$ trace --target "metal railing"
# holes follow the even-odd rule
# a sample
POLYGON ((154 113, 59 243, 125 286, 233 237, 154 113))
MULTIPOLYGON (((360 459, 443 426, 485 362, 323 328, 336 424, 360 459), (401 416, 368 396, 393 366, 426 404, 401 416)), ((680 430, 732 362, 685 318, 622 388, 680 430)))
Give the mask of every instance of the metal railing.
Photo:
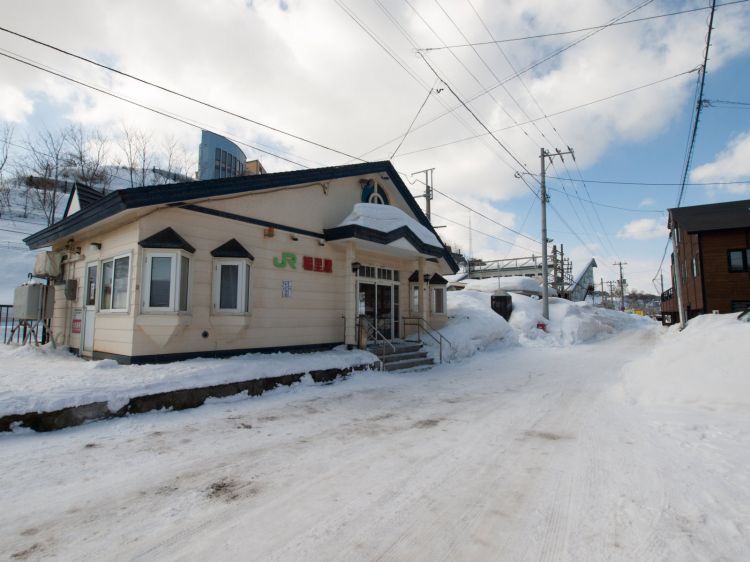
POLYGON ((381 364, 381 369, 382 371, 385 360, 385 356, 386 344, 395 352, 396 348, 394 344, 380 332, 374 324, 364 315, 358 315, 355 326, 356 332, 359 335, 362 329, 366 330, 366 342, 374 342, 375 347, 381 364))
POLYGON ((661 301, 664 302, 671 300, 672 300, 673 296, 674 289, 672 288, 667 289, 669 290, 664 291, 661 295, 661 301))
POLYGON ((47 324, 42 320, 18 320, 14 318, 13 311, 13 305, 0 305, 0 333, 2 333, 2 342, 6 344, 14 343, 17 344, 28 344, 42 345, 47 343, 49 333, 47 324))
MULTIPOLYGON (((423 317, 402 317, 402 323, 405 329, 408 326, 417 326, 417 341, 421 343, 422 341, 422 333, 426 334, 436 342, 439 346, 439 359, 441 364, 443 361, 443 342, 447 343, 452 349, 456 350, 454 344, 444 336, 428 322, 423 317)), ((413 341, 406 339, 405 337, 405 341, 413 341)))
MULTIPOLYGON (((2 333, 2 339, 3 343, 11 343, 9 339, 9 334, 11 334, 15 321, 13 314, 13 305, 0 305, 0 330, 2 333)), ((16 339, 20 338, 20 334, 13 334, 16 339)))

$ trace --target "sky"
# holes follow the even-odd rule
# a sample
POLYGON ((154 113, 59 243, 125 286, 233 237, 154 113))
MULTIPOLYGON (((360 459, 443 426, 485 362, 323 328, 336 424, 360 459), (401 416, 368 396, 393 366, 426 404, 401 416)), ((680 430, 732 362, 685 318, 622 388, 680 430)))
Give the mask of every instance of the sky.
MULTIPOLYGON (((157 148, 161 139, 172 138, 197 155, 201 127, 238 141, 250 159, 259 158, 269 172, 390 159, 415 196, 423 192, 421 169, 434 168, 433 221, 444 241, 472 256, 488 260, 541 254, 540 208, 538 194, 541 149, 576 153, 548 161, 548 237, 574 259, 574 273, 595 257, 597 282, 617 279, 619 261, 630 288, 651 292, 661 290, 658 272, 667 242, 665 209, 676 207, 689 139, 708 28, 708 1, 624 0, 497 1, 483 0, 219 0, 195 3, 32 0, 5 6, 0 37, 0 122, 14 126, 14 141, 73 123, 103 131, 115 140, 124 125, 149 132, 157 148), (243 119, 179 97, 8 33, 17 32, 240 115, 243 119), (11 55, 180 119, 173 119, 9 59, 11 55), (570 33, 565 32, 642 18, 652 19, 570 33)), ((722 101, 750 103, 750 3, 725 1, 715 12, 705 80, 704 99, 688 180, 682 206, 750 198, 750 106, 722 101)))

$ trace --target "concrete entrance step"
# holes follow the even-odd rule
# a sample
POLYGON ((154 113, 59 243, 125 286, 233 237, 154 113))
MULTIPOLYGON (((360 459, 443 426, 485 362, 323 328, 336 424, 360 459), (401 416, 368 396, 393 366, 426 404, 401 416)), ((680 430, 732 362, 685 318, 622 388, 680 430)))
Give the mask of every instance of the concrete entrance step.
POLYGON ((423 357, 421 358, 406 359, 402 360, 388 362, 383 364, 383 369, 387 371, 392 371, 422 368, 421 370, 425 370, 431 368, 434 364, 434 360, 431 358, 423 357))
POLYGON ((434 365, 434 360, 428 357, 426 352, 422 350, 422 344, 419 342, 412 342, 401 340, 393 340, 392 345, 384 344, 376 344, 368 346, 368 350, 379 357, 383 363, 383 370, 391 371, 422 368, 424 370, 428 369, 434 365))

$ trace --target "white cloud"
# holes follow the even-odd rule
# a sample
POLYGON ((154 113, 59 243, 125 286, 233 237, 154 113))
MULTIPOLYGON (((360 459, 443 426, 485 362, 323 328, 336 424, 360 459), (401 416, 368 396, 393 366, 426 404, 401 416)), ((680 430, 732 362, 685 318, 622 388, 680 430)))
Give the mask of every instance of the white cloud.
MULTIPOLYGON (((707 163, 697 167, 690 174, 691 181, 707 183, 712 182, 730 182, 750 179, 750 130, 731 139, 724 150, 717 154, 713 162, 707 163)), ((744 193, 750 189, 749 185, 733 185, 729 186, 715 186, 716 190, 720 188, 735 193, 744 193)))
MULTIPOLYGON (((247 0, 196 2, 137 0, 114 2, 31 0, 3 7, 3 25, 249 117, 369 160, 389 158, 436 78, 413 48, 451 44, 491 39, 482 23, 465 3, 440 2, 460 28, 460 33, 433 0, 412 0, 411 5, 396 1, 346 0, 345 4, 408 70, 404 70, 334 2, 247 0)), ((641 141, 663 131, 676 119, 682 119, 695 79, 695 74, 519 128, 513 125, 694 68, 702 58, 706 11, 605 29, 517 79, 491 90, 494 98, 481 93, 514 74, 503 54, 520 70, 580 36, 560 36, 528 41, 476 47, 486 64, 469 48, 429 52, 428 60, 477 115, 493 130, 511 126, 496 136, 534 174, 539 170, 539 147, 572 146, 583 171, 606 156, 613 143, 641 141)), ((449 144, 485 132, 444 86, 441 94, 433 94, 393 162, 404 173, 435 167, 435 187, 528 234, 532 224, 520 228, 520 219, 502 208, 511 199, 532 199, 529 190, 512 172, 520 166, 490 137, 449 144), (442 144, 443 148, 420 152, 414 150, 442 144), (457 110, 436 120, 446 108, 457 110)), ((263 144, 309 166, 342 164, 353 160, 173 96, 6 34, 0 34, 0 46, 70 75, 251 144, 263 144)), ((117 132, 122 122, 158 134, 172 135, 197 149, 197 130, 5 59, 0 58, 0 93, 10 86, 22 97, 12 104, 0 103, 0 119, 20 120, 39 108, 45 98, 66 119, 117 132)), ((611 19, 625 11, 627 2, 592 0, 516 0, 500 3, 490 0, 471 0, 495 39, 591 26, 611 19)), ((718 9, 715 22, 722 27, 712 40, 711 72, 748 50, 750 12, 740 5, 718 9)), ((531 253, 478 234, 471 241, 475 253, 499 258, 511 252, 531 253)), ((436 194, 433 209, 455 222, 467 224, 466 211, 436 194)), ((468 230, 447 222, 440 235, 468 249, 468 230)), ((474 217, 471 225, 513 243, 517 235, 474 217)), ((293 164, 247 149, 249 158, 260 157, 269 171, 293 169, 293 164)), ((654 2, 633 14, 638 17, 664 13, 664 6, 654 2)), ((537 247, 521 237, 518 246, 537 247)))
POLYGON ((617 237, 622 239, 647 240, 659 238, 667 236, 668 232, 665 219, 655 219, 645 218, 629 222, 624 225, 622 229, 618 232, 617 237))
POLYGON ((19 90, 14 87, 0 84, 0 120, 16 123, 23 122, 26 118, 33 110, 33 102, 19 90))
POLYGON ((656 200, 652 198, 648 197, 642 200, 639 204, 640 207, 652 207, 656 205, 656 200))

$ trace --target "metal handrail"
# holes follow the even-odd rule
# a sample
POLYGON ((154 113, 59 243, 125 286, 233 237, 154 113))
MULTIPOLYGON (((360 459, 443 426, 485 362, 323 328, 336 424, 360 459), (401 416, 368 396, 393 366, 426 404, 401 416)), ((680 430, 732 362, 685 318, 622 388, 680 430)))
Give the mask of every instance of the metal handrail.
POLYGON ((427 320, 421 317, 403 317, 402 320, 404 326, 411 325, 417 325, 417 341, 422 342, 421 331, 424 328, 424 333, 432 338, 439 346, 439 359, 441 364, 443 361, 443 341, 445 341, 449 346, 455 350, 454 344, 438 330, 433 327, 427 320), (437 337, 433 334, 435 333, 439 336, 437 337))
POLYGON ((357 326, 361 319, 365 321, 368 332, 368 342, 370 339, 370 333, 374 334, 373 342, 374 341, 377 349, 378 345, 380 349, 378 356, 381 363, 381 371, 385 360, 385 343, 387 343, 395 353, 396 349, 394 344, 382 334, 372 322, 364 315, 360 315, 357 319, 357 326), (382 339, 383 344, 378 344, 382 339))

